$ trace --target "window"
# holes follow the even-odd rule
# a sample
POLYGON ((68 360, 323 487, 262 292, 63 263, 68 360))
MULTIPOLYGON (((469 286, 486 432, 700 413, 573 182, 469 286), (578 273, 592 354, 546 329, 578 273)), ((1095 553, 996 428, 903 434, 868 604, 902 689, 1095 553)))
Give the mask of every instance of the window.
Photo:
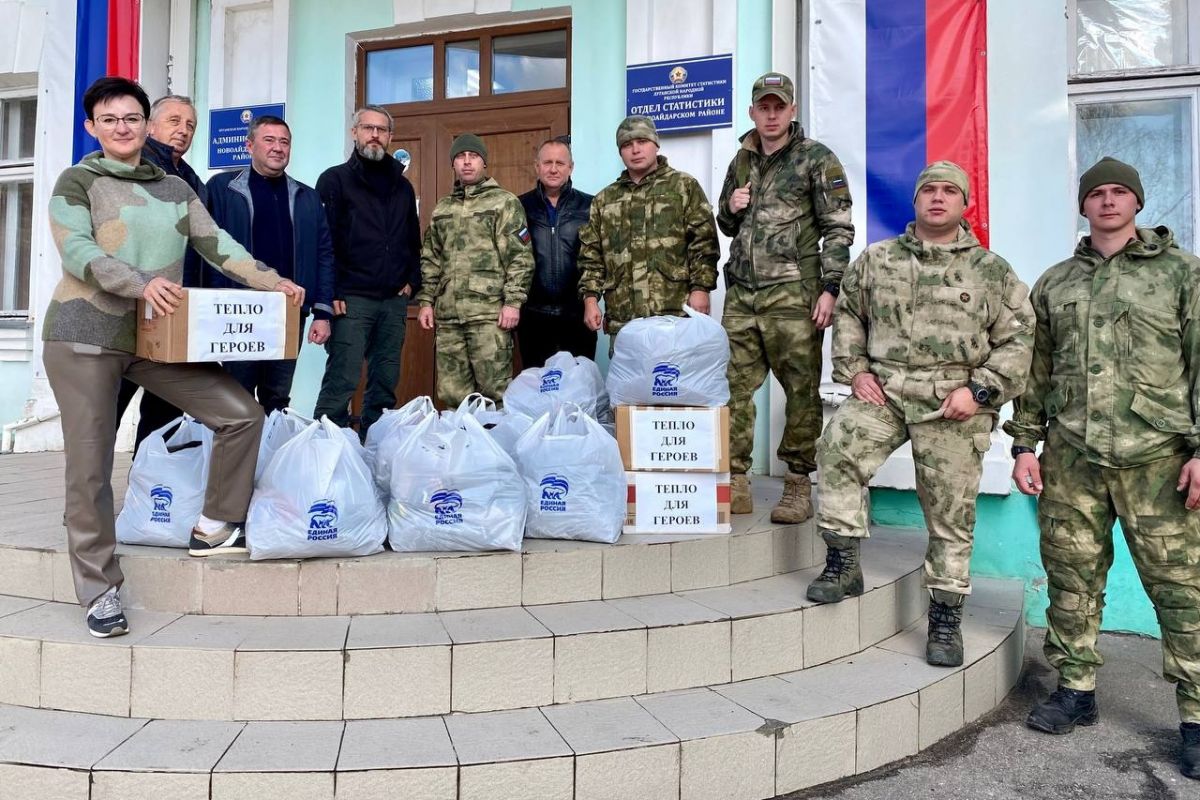
MULTIPOLYGON (((1067 83, 1073 111, 1076 177, 1106 154, 1130 163, 1139 170, 1146 193, 1146 206, 1137 218, 1140 226, 1167 225, 1182 248, 1195 251, 1200 213, 1200 181, 1196 153, 1200 98, 1200 0, 1073 0, 1069 4, 1069 28, 1073 50, 1067 83)), ((1087 230, 1087 221, 1078 217, 1080 235, 1087 230)))
POLYGON ((33 197, 33 162, 36 116, 36 99, 29 95, 29 90, 20 93, 7 90, 0 94, 0 317, 24 317, 28 315, 30 288, 30 265, 33 197))
MULTIPOLYGON (((361 98, 369 103, 388 106, 430 102, 454 101, 475 109, 496 106, 489 98, 517 93, 558 92, 566 96, 569 85, 568 59, 570 34, 567 21, 546 21, 464 32, 460 31, 405 40, 402 46, 393 41, 373 41, 360 44, 358 73, 366 78, 360 84, 361 98)), ((541 95, 538 100, 558 99, 541 95)))

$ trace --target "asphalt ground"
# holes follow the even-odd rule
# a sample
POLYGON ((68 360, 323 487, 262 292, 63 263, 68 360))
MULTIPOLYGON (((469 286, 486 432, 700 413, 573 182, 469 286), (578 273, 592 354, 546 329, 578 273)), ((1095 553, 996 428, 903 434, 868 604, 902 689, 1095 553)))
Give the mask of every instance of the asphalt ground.
POLYGON ((944 798, 948 800, 1180 800, 1200 797, 1200 782, 1184 778, 1176 768, 1180 741, 1173 687, 1161 677, 1161 645, 1157 639, 1125 634, 1101 634, 1100 648, 1106 663, 1098 674, 1097 699, 1101 719, 1096 726, 1076 728, 1072 734, 1055 736, 1033 731, 1023 724, 1030 707, 1054 689, 1056 676, 1041 654, 1044 629, 1028 628, 1025 665, 1020 681, 1003 703, 987 715, 913 758, 852 778, 785 796, 789 800, 824 798, 843 800, 895 800, 944 798))

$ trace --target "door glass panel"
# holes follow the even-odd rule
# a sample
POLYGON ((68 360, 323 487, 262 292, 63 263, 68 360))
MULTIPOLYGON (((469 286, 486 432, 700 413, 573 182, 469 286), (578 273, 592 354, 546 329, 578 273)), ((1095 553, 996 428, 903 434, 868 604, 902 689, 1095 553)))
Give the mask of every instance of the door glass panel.
POLYGON ((493 94, 566 87, 567 59, 567 33, 564 29, 500 37, 493 39, 492 86, 493 94))
POLYGON ((371 51, 366 54, 366 96, 368 104, 382 105, 431 100, 433 96, 433 45, 419 45, 409 47, 371 51))
POLYGON ((446 98, 474 97, 480 94, 479 74, 480 66, 480 42, 476 40, 461 42, 446 43, 446 98))
POLYGON ((1120 70, 1131 70, 1188 64, 1187 41, 1187 0, 1076 0, 1076 74, 1120 70))
MULTIPOLYGON (((1107 154, 1132 165, 1139 170, 1147 203, 1136 219, 1140 227, 1166 225, 1173 231, 1178 246, 1193 251, 1195 242, 1195 200, 1193 189, 1195 134, 1192 128, 1192 99, 1188 97, 1097 103, 1080 103, 1077 107, 1077 176, 1107 154)), ((1086 233, 1088 223, 1081 215, 1079 230, 1086 233)))

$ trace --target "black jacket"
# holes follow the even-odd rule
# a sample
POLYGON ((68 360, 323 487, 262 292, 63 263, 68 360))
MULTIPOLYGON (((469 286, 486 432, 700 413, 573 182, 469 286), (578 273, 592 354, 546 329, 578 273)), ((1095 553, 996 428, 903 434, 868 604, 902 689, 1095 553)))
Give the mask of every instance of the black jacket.
MULTIPOLYGON (((313 311, 315 319, 328 319, 332 314, 334 272, 331 239, 321 201, 316 191, 286 175, 293 232, 294 281, 305 289, 305 309, 313 311)), ((208 207, 215 222, 253 255, 257 257, 253 234, 254 205, 249 184, 250 168, 215 175, 210 182, 208 207)), ((205 273, 205 286, 211 288, 245 288, 210 266, 205 273)))
POLYGON ((391 170, 392 190, 382 199, 373 193, 363 173, 364 168, 356 152, 346 162, 327 169, 318 179, 316 189, 323 201, 333 242, 336 279, 333 298, 340 299, 353 295, 382 299, 397 295, 406 284, 411 285, 414 296, 420 285, 420 234, 415 195, 412 185, 403 175, 404 165, 388 155, 382 163, 391 170))
MULTIPOLYGON (((197 195, 202 203, 207 204, 207 193, 205 184, 185 160, 181 158, 177 166, 174 160, 172 147, 147 137, 142 152, 142 159, 159 167, 169 175, 174 175, 185 181, 197 195)), ((192 248, 188 246, 184 258, 182 286, 199 288, 204 286, 205 268, 204 262, 192 248)))
POLYGON ((593 195, 576 190, 569 180, 563 187, 557 205, 557 222, 551 227, 544 192, 540 183, 519 198, 524 208, 531 236, 535 259, 535 272, 524 309, 545 314, 562 315, 582 314, 582 305, 578 295, 579 270, 576 264, 580 249, 579 231, 588 221, 593 195))

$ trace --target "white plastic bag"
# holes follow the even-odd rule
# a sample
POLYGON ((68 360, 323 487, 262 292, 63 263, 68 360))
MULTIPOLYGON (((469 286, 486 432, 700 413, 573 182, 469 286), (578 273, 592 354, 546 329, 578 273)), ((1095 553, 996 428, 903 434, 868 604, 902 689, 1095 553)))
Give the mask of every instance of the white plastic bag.
POLYGON ((685 306, 686 317, 662 316, 635 319, 626 324, 618 333, 607 377, 607 388, 613 405, 649 405, 722 406, 730 400, 726 372, 729 359, 729 346, 726 332, 718 322, 685 306))
POLYGON ((433 416, 427 417, 397 453, 393 462, 387 510, 390 546, 396 551, 520 550, 524 532, 526 509, 524 484, 513 461, 472 415, 466 414, 453 425, 443 425, 433 416))
POLYGON ((115 523, 118 543, 172 547, 188 547, 192 530, 203 510, 213 438, 213 433, 198 421, 185 415, 152 433, 137 450, 130 472, 124 505, 115 523))
POLYGON ((264 425, 255 472, 255 484, 257 485, 275 452, 285 443, 312 424, 312 420, 290 409, 283 410, 274 410, 268 415, 264 425))
POLYGON ((426 415, 437 413, 432 399, 427 396, 418 396, 396 410, 384 410, 382 416, 368 430, 365 446, 369 464, 372 468, 376 483, 382 492, 386 492, 389 480, 392 460, 396 451, 426 415))
POLYGON ((542 415, 516 443, 518 467, 525 482, 528 508, 526 535, 532 538, 573 539, 612 543, 620 537, 626 513, 627 483, 618 444, 598 423, 575 406, 565 405, 555 413, 542 415))
POLYGON ((546 360, 544 367, 523 370, 509 385, 503 396, 504 409, 508 412, 524 414, 531 419, 537 419, 544 414, 554 412, 563 403, 574 403, 590 416, 602 420, 610 418, 611 412, 608 393, 599 369, 595 362, 585 357, 576 357, 566 351, 560 351, 546 360))
POLYGON ((515 442, 532 424, 533 418, 521 413, 514 413, 507 409, 497 409, 495 402, 478 393, 474 393, 465 398, 456 410, 443 415, 444 419, 451 424, 461 426, 461 418, 468 415, 474 417, 510 457, 515 457, 515 442))
POLYGON ((279 447, 251 500, 246 529, 251 559, 366 556, 381 551, 386 532, 386 516, 361 445, 347 437, 344 431, 325 417, 279 447))

